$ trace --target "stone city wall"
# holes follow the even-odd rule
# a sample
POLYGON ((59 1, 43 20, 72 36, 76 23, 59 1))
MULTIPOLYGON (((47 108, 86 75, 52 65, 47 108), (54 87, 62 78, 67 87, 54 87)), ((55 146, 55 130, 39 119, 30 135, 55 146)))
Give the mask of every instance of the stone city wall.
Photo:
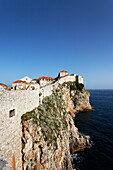
POLYGON ((59 79, 58 82, 58 83, 63 84, 65 82, 67 82, 72 81, 70 82, 76 81, 76 75, 66 75, 66 76, 59 79))
POLYGON ((52 94, 52 90, 57 88, 59 84, 64 84, 62 83, 67 82, 72 81, 70 82, 76 81, 76 75, 66 75, 66 76, 59 78, 55 83, 51 84, 45 86, 40 88, 40 92, 42 95, 40 97, 40 105, 42 102, 43 98, 52 94))
POLYGON ((83 79, 83 77, 81 76, 77 76, 78 83, 84 84, 83 79))
POLYGON ((21 142, 22 131, 21 126, 21 115, 28 111, 29 111, 33 109, 39 105, 39 90, 20 90, 18 91, 7 91, 3 93, 0 94, 0 148, 5 158, 11 167, 15 166, 14 165, 14 161, 15 159, 16 169, 17 170, 23 169, 22 168, 22 162, 21 147, 22 149, 21 142))
MULTIPOLYGON (((30 111, 42 103, 42 100, 43 98, 52 94, 52 90, 58 87, 58 84, 61 84, 65 82, 72 81, 76 81, 76 75, 67 75, 63 77, 58 79, 56 82, 37 89, 38 90, 22 90, 10 91, 6 91, 2 93, 0 93, 0 148, 5 158, 11 167, 14 167, 16 163, 16 170, 18 170, 22 169, 22 159, 21 148, 22 150, 21 141, 22 132, 21 123, 21 115, 28 111, 30 111), (40 92, 42 95, 39 97, 40 92)), ((82 78, 81 81, 83 81, 82 78)))

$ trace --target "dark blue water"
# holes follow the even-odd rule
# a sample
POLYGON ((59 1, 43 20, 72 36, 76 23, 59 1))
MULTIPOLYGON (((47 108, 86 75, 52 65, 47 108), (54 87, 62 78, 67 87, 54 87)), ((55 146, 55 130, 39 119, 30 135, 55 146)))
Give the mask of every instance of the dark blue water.
MULTIPOLYGON (((76 154, 75 155, 74 163, 76 162, 76 169, 83 170, 113 170, 113 90, 89 90, 91 95, 90 100, 90 102, 94 110, 93 112, 78 113, 76 116, 75 120, 75 124, 78 128, 80 132, 91 137, 92 144, 91 148, 88 148, 83 151, 76 154)), ((74 165, 73 163, 73 168, 75 168, 75 163, 74 165)))

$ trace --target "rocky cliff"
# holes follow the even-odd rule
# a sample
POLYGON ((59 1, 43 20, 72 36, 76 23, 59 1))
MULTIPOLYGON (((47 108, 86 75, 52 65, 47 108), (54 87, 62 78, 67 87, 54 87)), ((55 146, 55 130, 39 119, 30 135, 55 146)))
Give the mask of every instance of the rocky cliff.
POLYGON ((63 83, 62 87, 63 93, 64 91, 64 95, 63 97, 65 101, 67 111, 69 112, 67 113, 71 113, 72 116, 75 117, 75 113, 77 112, 84 111, 92 111, 92 108, 89 101, 90 94, 85 88, 83 84, 79 84, 75 82, 69 82, 67 83, 63 83))
POLYGON ((42 170, 47 170, 51 169, 58 170, 72 170, 72 159, 69 153, 72 153, 85 148, 90 145, 89 139, 79 133, 77 129, 74 124, 73 118, 76 111, 88 110, 92 108, 89 103, 89 94, 84 87, 80 88, 74 83, 68 83, 64 83, 63 85, 59 85, 59 87, 53 91, 52 95, 47 97, 43 99, 43 104, 33 110, 33 111, 25 113, 22 117, 22 152, 23 170, 36 170, 34 169, 42 170))

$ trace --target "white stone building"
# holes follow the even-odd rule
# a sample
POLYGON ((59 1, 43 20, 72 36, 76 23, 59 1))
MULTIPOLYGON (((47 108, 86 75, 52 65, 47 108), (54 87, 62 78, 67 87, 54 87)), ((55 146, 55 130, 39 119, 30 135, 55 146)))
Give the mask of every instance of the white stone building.
POLYGON ((40 87, 44 86, 48 84, 50 84, 55 80, 51 77, 47 77, 44 76, 40 77, 39 76, 39 81, 40 87))
POLYGON ((33 79, 33 80, 27 76, 24 76, 26 77, 19 79, 21 80, 14 81, 12 84, 13 90, 32 90, 39 89, 39 84, 36 80, 38 79, 33 79))
POLYGON ((81 84, 85 84, 83 82, 83 77, 81 76, 76 76, 76 81, 81 84))
POLYGON ((62 77, 68 75, 68 72, 64 70, 62 70, 61 72, 60 70, 58 77, 62 77))
POLYGON ((14 82, 13 83, 13 89, 16 90, 33 90, 38 89, 39 93, 39 103, 42 103, 43 98, 52 94, 52 92, 53 88, 57 88, 59 84, 63 84, 65 82, 70 82, 68 81, 72 82, 77 81, 78 83, 82 83, 83 85, 83 77, 81 76, 76 76, 76 74, 68 74, 68 72, 63 70, 59 72, 58 76, 54 78, 50 77, 47 77, 43 76, 38 78, 40 79, 32 79, 27 76, 26 76, 23 78, 14 82))
MULTIPOLYGON (((45 86, 52 84, 54 84, 56 86, 57 83, 60 83, 61 84, 65 82, 72 81, 77 81, 78 83, 82 83, 83 85, 83 77, 81 76, 76 76, 76 74, 68 74, 68 72, 64 70, 63 70, 59 72, 58 76, 54 78, 50 77, 47 77, 43 76, 38 78, 40 79, 32 79, 27 76, 26 75, 23 79, 22 77, 21 79, 14 82, 13 82, 12 86, 14 91, 15 90, 33 90, 38 88, 45 87, 46 90, 46 87, 45 86)), ((49 92, 49 87, 47 88, 49 92)))
POLYGON ((30 77, 26 76, 20 79, 20 80, 24 81, 28 83, 30 83, 32 80, 30 77))

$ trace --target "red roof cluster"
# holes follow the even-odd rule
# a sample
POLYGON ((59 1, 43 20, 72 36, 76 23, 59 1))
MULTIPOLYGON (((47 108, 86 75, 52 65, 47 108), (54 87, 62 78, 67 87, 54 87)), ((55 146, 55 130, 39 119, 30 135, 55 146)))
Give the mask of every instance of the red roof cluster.
POLYGON ((1 85, 4 89, 11 90, 11 88, 8 88, 6 85, 0 84, 0 87, 1 85))
POLYGON ((53 81, 53 78, 51 77, 47 77, 41 76, 43 77, 39 77, 39 80, 45 80, 43 79, 48 80, 51 81, 49 80, 53 81))
POLYGON ((11 90, 11 88, 7 88, 7 90, 11 90))
POLYGON ((63 70, 59 72, 66 72, 67 74, 67 71, 63 70))
POLYGON ((5 85, 1 84, 0 85, 1 86, 4 88, 9 88, 5 85))
POLYGON ((19 80, 18 80, 13 82, 14 83, 21 83, 30 84, 25 81, 19 80))

